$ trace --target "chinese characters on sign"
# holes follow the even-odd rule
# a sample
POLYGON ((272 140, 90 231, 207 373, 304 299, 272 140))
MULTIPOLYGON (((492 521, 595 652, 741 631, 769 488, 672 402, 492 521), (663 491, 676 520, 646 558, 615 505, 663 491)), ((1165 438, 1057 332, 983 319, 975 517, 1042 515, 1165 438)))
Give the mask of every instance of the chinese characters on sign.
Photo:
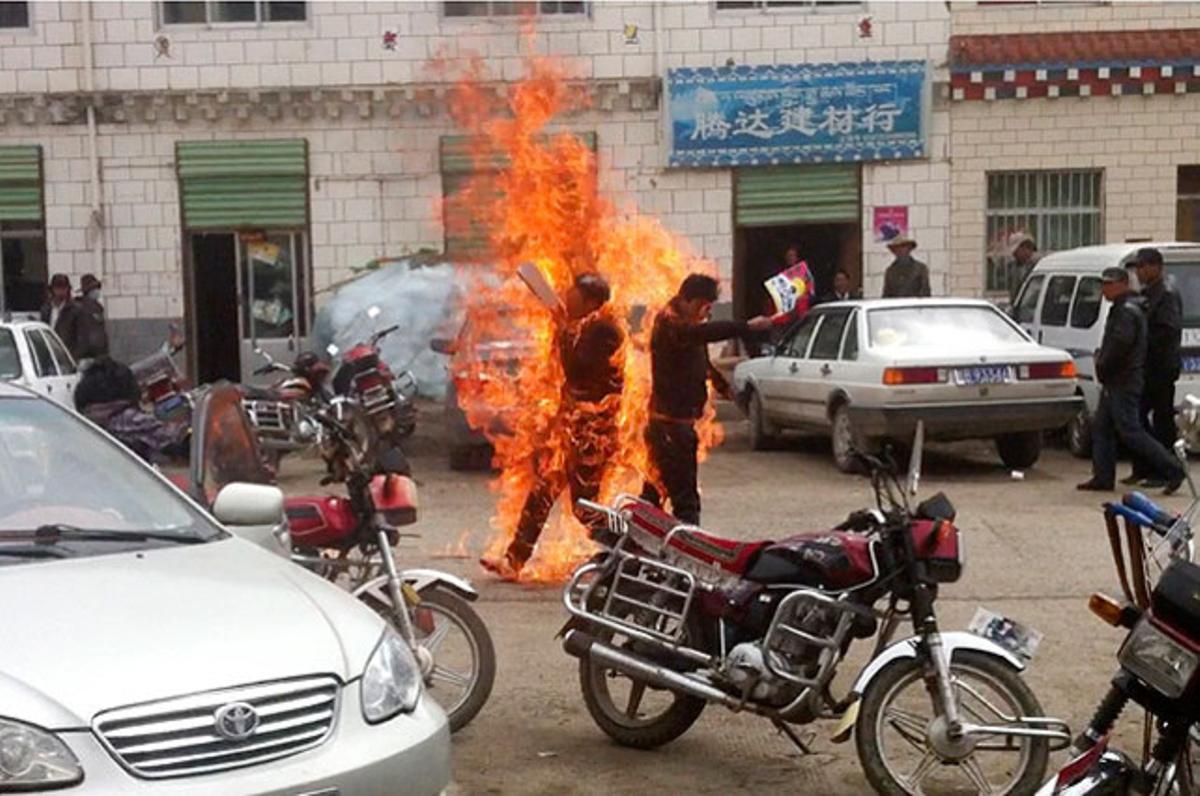
POLYGON ((850 64, 676 69, 668 72, 668 95, 672 146, 670 166, 743 166, 814 162, 843 162, 924 157, 926 65, 921 61, 850 64))

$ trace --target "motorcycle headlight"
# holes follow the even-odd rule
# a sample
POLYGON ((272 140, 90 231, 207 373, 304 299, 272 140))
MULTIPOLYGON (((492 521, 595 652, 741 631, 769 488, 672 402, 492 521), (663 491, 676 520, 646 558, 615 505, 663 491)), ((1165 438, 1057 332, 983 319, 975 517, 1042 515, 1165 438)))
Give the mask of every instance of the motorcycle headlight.
POLYGON ((58 788, 76 784, 83 780, 83 771, 74 755, 64 743, 51 733, 36 727, 9 719, 0 718, 0 793, 11 790, 30 791, 58 788))
POLYGON ((407 644, 390 626, 385 631, 367 663, 361 682, 361 698, 364 717, 368 723, 377 723, 387 720, 399 713, 414 710, 421 695, 422 681, 419 666, 407 644))
POLYGON ((1121 649, 1119 659, 1122 667, 1159 692, 1170 698, 1179 698, 1188 685, 1197 667, 1197 655, 1182 646, 1156 627, 1147 619, 1143 619, 1135 627, 1121 649))

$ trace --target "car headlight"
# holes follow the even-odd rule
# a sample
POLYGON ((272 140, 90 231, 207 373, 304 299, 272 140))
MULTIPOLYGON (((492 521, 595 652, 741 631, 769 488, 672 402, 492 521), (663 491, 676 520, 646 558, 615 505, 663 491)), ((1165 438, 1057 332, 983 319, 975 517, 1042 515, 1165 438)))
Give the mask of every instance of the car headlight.
POLYGON ((1188 650, 1157 628, 1146 618, 1137 624, 1120 651, 1119 658, 1122 667, 1167 697, 1178 698, 1184 692, 1196 670, 1198 661, 1196 654, 1188 650))
POLYGON ((364 717, 368 723, 382 722, 401 712, 407 712, 415 709, 421 693, 422 681, 419 666, 407 644, 390 626, 385 631, 367 663, 361 682, 361 698, 364 717))
POLYGON ((83 770, 73 754, 65 744, 53 734, 34 726, 0 717, 0 791, 16 790, 31 791, 63 787, 79 783, 83 778, 83 770))

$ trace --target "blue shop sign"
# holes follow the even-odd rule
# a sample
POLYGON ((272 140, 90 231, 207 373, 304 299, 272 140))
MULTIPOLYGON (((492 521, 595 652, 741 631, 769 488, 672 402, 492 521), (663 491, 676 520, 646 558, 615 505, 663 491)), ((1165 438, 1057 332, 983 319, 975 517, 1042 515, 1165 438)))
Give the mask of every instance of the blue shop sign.
POLYGON ((670 165, 680 167, 771 165, 789 163, 825 163, 916 158, 925 156, 926 116, 926 63, 920 60, 858 63, 711 68, 681 68, 668 70, 668 106, 671 137, 670 165))

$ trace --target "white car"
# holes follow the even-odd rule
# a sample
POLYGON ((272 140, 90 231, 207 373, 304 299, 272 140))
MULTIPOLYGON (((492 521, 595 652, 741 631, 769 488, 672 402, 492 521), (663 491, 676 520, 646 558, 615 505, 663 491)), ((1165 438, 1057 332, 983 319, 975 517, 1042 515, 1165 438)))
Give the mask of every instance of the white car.
POLYGON ((79 378, 75 360, 52 328, 39 321, 13 321, 0 323, 0 379, 21 384, 66 406, 73 407, 74 390, 79 378))
POLYGON ((923 420, 929 439, 995 438, 1001 460, 1013 470, 1032 466, 1041 453, 1041 431, 1063 426, 1078 410, 1073 359, 1063 350, 1041 346, 990 302, 964 299, 885 299, 822 304, 786 333, 771 355, 743 361, 734 370, 733 388, 739 404, 750 418, 752 446, 764 449, 784 429, 830 432, 835 463, 845 472, 857 469, 855 451, 868 452, 883 439, 910 440, 918 420, 923 420))
MULTIPOLYGON (((403 641, 384 621, 341 589, 230 533, 149 467, 78 416, 19 387, 0 385, 0 645, 0 792, 45 790, 111 794, 437 794, 450 783, 450 742, 446 716, 423 691, 420 669, 403 641)), ((262 488, 221 493, 213 510, 220 516, 250 525, 268 525, 281 519, 279 495, 266 499, 262 488)))

